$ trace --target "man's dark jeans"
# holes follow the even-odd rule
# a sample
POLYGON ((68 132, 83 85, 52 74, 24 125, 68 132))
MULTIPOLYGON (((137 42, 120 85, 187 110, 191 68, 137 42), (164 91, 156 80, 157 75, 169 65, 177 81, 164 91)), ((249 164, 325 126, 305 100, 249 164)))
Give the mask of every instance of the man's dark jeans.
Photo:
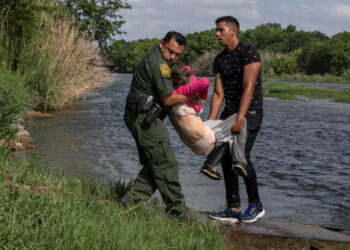
MULTIPOLYGON (((263 110, 249 110, 246 115, 247 123, 247 139, 246 143, 245 154, 247 162, 247 171, 248 175, 244 179, 248 196, 248 203, 255 203, 260 201, 258 190, 258 187, 256 173, 252 163, 250 159, 250 154, 254 144, 257 135, 260 129, 263 117, 263 110)), ((223 169, 226 192, 227 207, 240 207, 240 203, 239 186, 238 176, 233 166, 233 163, 231 155, 229 151, 228 143, 225 143, 211 152, 208 159, 205 163, 207 165, 216 165, 218 164, 217 160, 220 158, 223 169)), ((233 114, 232 111, 224 110, 221 115, 219 119, 224 119, 229 116, 233 114)))

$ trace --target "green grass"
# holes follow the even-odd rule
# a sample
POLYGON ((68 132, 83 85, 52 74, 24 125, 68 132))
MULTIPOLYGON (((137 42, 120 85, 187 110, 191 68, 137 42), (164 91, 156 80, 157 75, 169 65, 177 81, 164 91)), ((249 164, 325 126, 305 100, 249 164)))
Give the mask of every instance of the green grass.
POLYGON ((0 216, 0 248, 9 249, 22 249, 26 248, 33 249, 221 249, 225 248, 224 235, 216 229, 207 224, 191 223, 185 223, 162 216, 158 207, 151 203, 146 206, 140 205, 126 209, 118 204, 118 195, 115 191, 123 187, 122 183, 112 186, 106 186, 66 176, 51 176, 47 170, 38 169, 35 160, 24 163, 15 162, 8 150, 0 149, 0 216))
POLYGON ((262 78, 270 79, 274 79, 286 81, 299 82, 318 82, 339 83, 350 83, 350 73, 349 73, 342 76, 330 75, 331 74, 320 75, 316 75, 296 74, 274 75, 272 76, 265 76, 262 78))
POLYGON ((13 73, 7 70, 0 67, 0 91, 3 92, 5 91, 9 93, 16 103, 17 103, 23 108, 29 108, 31 104, 31 95, 28 89, 26 88, 24 78, 15 73, 13 73))
POLYGON ((0 68, 0 135, 1 145, 5 142, 1 139, 7 140, 17 132, 17 129, 12 125, 16 118, 22 112, 29 106, 30 97, 25 87, 23 79, 16 74, 12 74, 6 70, 0 68))
POLYGON ((336 102, 350 103, 350 88, 348 89, 338 91, 324 90, 309 87, 300 85, 290 85, 284 84, 273 83, 264 85, 264 97, 273 97, 278 98, 284 100, 293 100, 297 99, 297 96, 301 96, 313 99, 331 99, 336 102))

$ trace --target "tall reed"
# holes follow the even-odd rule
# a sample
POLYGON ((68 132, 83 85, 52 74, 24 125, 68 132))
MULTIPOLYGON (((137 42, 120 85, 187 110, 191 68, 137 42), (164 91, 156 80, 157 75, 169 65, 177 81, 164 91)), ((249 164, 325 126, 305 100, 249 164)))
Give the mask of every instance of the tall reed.
POLYGON ((102 86, 101 83, 111 81, 110 73, 103 64, 103 61, 96 46, 83 35, 80 35, 78 31, 69 20, 56 20, 43 11, 40 18, 41 22, 38 26, 37 36, 29 43, 24 46, 24 52, 20 58, 19 71, 24 74, 27 83, 33 91, 33 96, 34 106, 44 110, 59 109, 65 108, 75 102, 78 98, 92 90, 102 86))

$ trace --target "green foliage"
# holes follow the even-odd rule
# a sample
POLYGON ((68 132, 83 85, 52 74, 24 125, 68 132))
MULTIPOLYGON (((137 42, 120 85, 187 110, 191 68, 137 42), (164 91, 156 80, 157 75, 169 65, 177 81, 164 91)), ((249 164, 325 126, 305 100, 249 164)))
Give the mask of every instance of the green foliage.
POLYGON ((328 39, 328 37, 320 32, 311 32, 297 31, 295 26, 290 25, 283 29, 280 24, 276 23, 268 23, 257 26, 253 29, 249 29, 243 32, 240 32, 239 35, 240 40, 254 45, 260 50, 265 50, 276 53, 279 52, 284 53, 291 52, 297 49, 302 47, 311 41, 324 41, 328 39))
MULTIPOLYGON (((50 80, 47 73, 50 62, 47 60, 47 56, 42 54, 40 41, 44 35, 48 35, 49 31, 42 25, 40 16, 42 12, 54 12, 56 7, 41 1, 27 0, 21 0, 15 1, 7 0, 1 2, 0 6, 1 16, 0 20, 2 33, 0 39, 0 46, 5 52, 0 62, 2 67, 15 72, 14 74, 21 74, 26 86, 22 88, 26 91, 28 97, 30 91, 36 92, 36 97, 43 95, 47 87, 44 85, 50 80)), ((27 101, 29 99, 22 99, 27 101)))
POLYGON ((56 0, 5 0, 0 2, 0 67, 12 71, 14 75, 20 75, 25 83, 27 93, 31 95, 33 108, 45 111, 51 109, 67 107, 88 90, 97 87, 97 82, 102 79, 108 82, 106 69, 102 66, 102 60, 97 52, 97 48, 91 44, 87 37, 79 33, 63 7, 58 5, 56 0))
POLYGON ((7 70, 3 69, 0 68, 0 89, 4 91, 7 91, 12 97, 14 102, 18 104, 22 109, 26 109, 30 107, 30 99, 31 97, 25 85, 25 82, 23 77, 13 73, 7 70))
POLYGON ((335 35, 330 39, 326 41, 322 42, 318 41, 313 41, 308 44, 304 47, 301 55, 298 61, 299 67, 303 68, 307 74, 321 73, 319 74, 329 73, 337 75, 341 75, 350 69, 350 32, 344 32, 335 35))
MULTIPOLYGON (((159 44, 160 40, 156 38, 151 39, 145 38, 147 39, 140 39, 137 41, 131 41, 119 40, 114 42, 110 45, 105 47, 103 51, 103 55, 112 63, 111 68, 118 72, 132 72, 139 61, 143 57, 146 52, 156 45, 159 44)), ((196 58, 196 60, 207 52, 215 50, 221 50, 222 48, 217 39, 215 35, 215 29, 204 31, 198 33, 188 34, 185 36, 187 40, 187 46, 180 60, 176 65, 186 65, 192 63, 196 58)), ((212 71, 207 69, 203 71, 212 71)))
POLYGON ((328 45, 332 47, 331 52, 331 59, 329 63, 330 67, 330 71, 329 71, 331 74, 340 75, 344 73, 349 70, 350 70, 350 32, 342 32, 344 33, 339 33, 333 36, 332 39, 326 42, 328 45))
POLYGON ((319 74, 308 75, 302 72, 302 73, 299 72, 294 74, 286 75, 287 74, 279 75, 268 75, 269 77, 270 78, 283 81, 298 82, 315 82, 336 83, 350 83, 349 78, 350 80, 350 71, 347 71, 349 72, 342 74, 344 75, 339 76, 328 74, 321 75, 319 74))
POLYGON ((0 139, 7 138, 12 135, 17 131, 11 125, 19 114, 21 112, 27 107, 29 106, 29 100, 30 96, 25 88, 23 79, 18 76, 12 74, 6 70, 0 69, 0 139))
POLYGON ((127 42, 124 40, 119 40, 114 42, 103 50, 103 54, 106 59, 111 62, 111 70, 119 72, 133 72, 134 68, 144 55, 148 51, 153 47, 159 44, 160 40, 156 38, 151 39, 141 39, 137 41, 127 42))
POLYGON ((240 40, 254 45, 260 50, 271 50, 275 52, 283 50, 283 45, 287 37, 286 31, 285 33, 280 24, 276 23, 267 23, 258 26, 253 29, 249 29, 243 32, 240 32, 239 36, 240 40))
POLYGON ((32 98, 35 105, 35 109, 43 111, 49 110, 50 103, 56 103, 57 88, 55 85, 56 81, 54 80, 55 76, 50 68, 50 51, 44 51, 39 48, 40 44, 35 44, 35 43, 31 45, 31 51, 28 53, 23 53, 21 63, 21 69, 24 73, 24 78, 26 83, 26 87, 32 92, 32 98))
POLYGON ((100 48, 104 48, 112 40, 113 35, 125 33, 120 30, 121 26, 125 23, 121 15, 117 14, 120 9, 124 9, 131 8, 130 4, 123 0, 102 0, 98 1, 94 0, 93 1, 85 0, 60 0, 59 2, 63 5, 72 16, 76 22, 79 25, 82 32, 86 32, 98 42, 100 48))
POLYGON ((127 209, 115 201, 108 199, 109 190, 106 186, 96 183, 91 183, 77 178, 52 176, 44 169, 38 168, 36 162, 32 161, 22 164, 14 161, 8 151, 0 149, 0 204, 0 246, 5 249, 224 249, 224 235, 209 224, 183 223, 167 218, 152 203, 145 206, 141 204, 127 209))
MULTIPOLYGON (((283 29, 280 23, 266 23, 239 33, 239 37, 240 41, 247 42, 257 47, 261 53, 263 66, 262 71, 264 74, 270 76, 275 74, 279 75, 292 74, 303 72, 307 74, 331 74, 346 77, 350 71, 350 55, 349 57, 350 43, 349 32, 344 32, 336 35, 330 38, 318 31, 311 32, 299 31, 292 24, 283 29)), ((204 75, 208 75, 212 74, 213 53, 217 53, 223 49, 217 40, 216 35, 216 30, 212 29, 190 34, 186 34, 187 46, 177 65, 190 65, 195 68, 196 72, 204 75)), ((104 53, 105 57, 112 63, 112 68, 119 72, 132 72, 135 66, 142 57, 151 47, 160 41, 157 39, 139 39, 141 40, 128 42, 124 40, 116 41, 105 48, 104 53)))
POLYGON ((190 34, 188 34, 185 36, 187 40, 187 46, 181 58, 181 63, 185 65, 187 65, 194 61, 197 58, 207 52, 214 51, 218 51, 222 50, 222 48, 218 41, 216 37, 216 29, 211 29, 213 30, 207 30, 190 34))
POLYGON ((297 96, 301 96, 314 99, 331 99, 337 102, 350 103, 350 88, 345 90, 337 91, 325 90, 314 88, 309 87, 301 85, 290 85, 284 84, 272 83, 270 84, 264 85, 264 96, 269 97, 274 97, 285 100, 292 100, 297 98, 297 96))
POLYGON ((120 201, 120 198, 124 196, 126 193, 131 187, 133 181, 132 180, 127 183, 127 182, 121 179, 120 179, 115 182, 109 182, 108 186, 107 187, 107 191, 106 198, 112 200, 120 201))
POLYGON ((0 13, 1 33, 0 40, 1 46, 5 52, 0 59, 2 65, 9 69, 16 71, 19 58, 20 51, 23 43, 31 37, 33 33, 36 29, 35 25, 38 19, 35 13, 40 8, 31 0, 20 0, 16 1, 10 0, 5 0, 0 2, 0 13))
POLYGON ((7 136, 12 136, 18 131, 12 127, 12 124, 19 113, 21 110, 19 105, 14 100, 10 93, 5 90, 0 89, 0 139, 7 138, 9 137, 7 136))
POLYGON ((285 56, 277 57, 276 55, 270 63, 275 73, 280 75, 281 74, 285 73, 286 74, 292 74, 296 72, 297 70, 297 62, 302 52, 302 49, 298 49, 292 53, 293 54, 289 56, 285 56))

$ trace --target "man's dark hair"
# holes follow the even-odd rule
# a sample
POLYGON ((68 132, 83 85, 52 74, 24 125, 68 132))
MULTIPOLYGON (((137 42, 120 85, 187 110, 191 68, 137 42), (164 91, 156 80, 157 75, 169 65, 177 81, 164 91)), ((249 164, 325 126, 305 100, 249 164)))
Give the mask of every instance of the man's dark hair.
POLYGON ((230 16, 222 16, 224 17, 220 17, 215 21, 216 25, 221 22, 225 22, 226 27, 227 26, 232 26, 230 27, 234 26, 236 28, 237 32, 238 35, 240 27, 238 20, 234 17, 230 16))
POLYGON ((173 37, 177 43, 181 46, 183 45, 186 46, 187 44, 186 38, 180 33, 179 33, 175 31, 172 31, 168 32, 162 40, 165 42, 163 43, 168 43, 173 37))

